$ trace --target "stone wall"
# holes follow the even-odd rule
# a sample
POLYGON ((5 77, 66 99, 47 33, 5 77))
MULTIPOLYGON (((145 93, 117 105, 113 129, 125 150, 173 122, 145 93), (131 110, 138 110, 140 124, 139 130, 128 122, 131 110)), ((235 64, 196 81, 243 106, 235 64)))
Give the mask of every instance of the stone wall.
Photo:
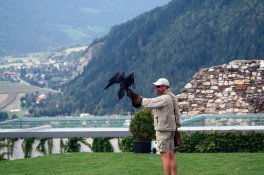
POLYGON ((219 114, 242 113, 264 113, 264 59, 259 59, 257 60, 239 60, 233 61, 228 64, 221 65, 203 69, 196 73, 193 77, 191 82, 185 85, 183 93, 178 96, 179 100, 179 106, 182 114, 188 115, 199 114, 219 114))

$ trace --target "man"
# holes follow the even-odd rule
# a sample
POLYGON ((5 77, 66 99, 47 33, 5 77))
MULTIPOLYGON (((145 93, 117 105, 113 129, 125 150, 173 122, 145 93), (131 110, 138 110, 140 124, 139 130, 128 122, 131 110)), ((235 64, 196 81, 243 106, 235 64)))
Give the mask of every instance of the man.
POLYGON ((159 96, 155 98, 145 98, 138 96, 134 102, 134 104, 140 104, 145 107, 151 108, 154 116, 154 125, 156 132, 156 136, 158 148, 162 159, 165 175, 177 175, 177 164, 176 160, 174 156, 174 137, 175 131, 179 126, 179 113, 178 102, 177 98, 170 90, 169 86, 169 81, 164 78, 159 78, 156 82, 152 83, 156 86, 156 91, 159 96))

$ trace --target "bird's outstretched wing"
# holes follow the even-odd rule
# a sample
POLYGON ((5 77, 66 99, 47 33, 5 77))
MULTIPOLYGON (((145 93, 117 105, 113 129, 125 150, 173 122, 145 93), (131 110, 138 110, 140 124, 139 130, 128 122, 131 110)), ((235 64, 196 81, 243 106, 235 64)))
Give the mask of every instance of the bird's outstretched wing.
POLYGON ((105 87, 104 89, 106 89, 112 85, 116 83, 119 83, 123 81, 125 77, 125 73, 123 72, 117 72, 108 82, 108 83, 105 87))
POLYGON ((126 77, 125 75, 124 82, 124 88, 127 90, 130 86, 134 86, 134 82, 135 84, 134 79, 134 72, 130 72, 126 77))
POLYGON ((120 84, 120 88, 118 92, 118 96, 119 100, 123 98, 125 94, 125 91, 124 84, 122 81, 120 84))
POLYGON ((106 89, 110 86, 116 83, 116 84, 120 84, 120 88, 118 94, 118 96, 119 100, 123 98, 127 89, 131 86, 134 86, 134 72, 131 72, 127 75, 126 76, 124 72, 117 72, 108 82, 108 83, 104 89, 106 89))

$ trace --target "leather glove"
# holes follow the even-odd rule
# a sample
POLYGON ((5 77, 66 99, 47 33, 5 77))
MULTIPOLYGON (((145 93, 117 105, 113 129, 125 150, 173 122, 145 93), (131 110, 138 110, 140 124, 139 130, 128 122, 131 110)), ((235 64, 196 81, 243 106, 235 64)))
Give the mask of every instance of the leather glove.
POLYGON ((130 99, 132 103, 132 106, 136 108, 142 107, 141 106, 142 101, 142 97, 140 97, 137 93, 132 90, 132 89, 129 88, 126 90, 127 94, 127 95, 130 99))

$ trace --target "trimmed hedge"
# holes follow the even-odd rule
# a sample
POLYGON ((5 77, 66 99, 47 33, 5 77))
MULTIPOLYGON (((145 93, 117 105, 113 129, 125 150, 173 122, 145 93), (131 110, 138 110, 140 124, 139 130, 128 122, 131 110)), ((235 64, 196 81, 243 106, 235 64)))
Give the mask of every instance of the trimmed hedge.
POLYGON ((192 133, 188 132, 181 132, 182 145, 176 150, 180 152, 195 153, 205 153, 228 152, 264 152, 264 132, 243 132, 239 131, 221 132, 213 131, 211 132, 196 132, 192 133))
MULTIPOLYGON (((228 152, 264 152, 264 131, 260 132, 245 132, 237 131, 223 132, 212 131, 208 132, 181 132, 182 145, 174 150, 178 152, 191 153, 205 153, 228 152)), ((133 147, 133 143, 132 138, 127 137, 122 139, 120 144, 121 150, 127 152, 131 152, 133 147)))

